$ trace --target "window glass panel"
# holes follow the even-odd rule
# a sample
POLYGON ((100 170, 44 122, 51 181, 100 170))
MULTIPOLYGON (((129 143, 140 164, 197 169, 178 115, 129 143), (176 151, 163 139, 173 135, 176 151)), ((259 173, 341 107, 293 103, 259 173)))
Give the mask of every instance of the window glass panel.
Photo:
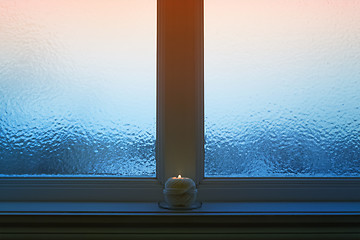
POLYGON ((354 0, 270 0, 205 0, 205 177, 357 177, 360 173, 360 37, 360 1, 354 0))
POLYGON ((32 0, 1 0, 0 5, 0 176, 60 176, 155 176, 155 111, 156 99, 155 62, 156 0, 58 0, 54 1, 32 0))

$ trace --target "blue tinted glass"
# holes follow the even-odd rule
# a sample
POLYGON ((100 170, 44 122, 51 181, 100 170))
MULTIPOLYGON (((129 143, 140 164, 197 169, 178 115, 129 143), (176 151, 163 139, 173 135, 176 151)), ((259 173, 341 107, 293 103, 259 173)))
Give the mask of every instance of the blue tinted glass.
POLYGON ((0 176, 14 175, 31 176, 65 176, 155 176, 155 86, 155 58, 156 0, 61 0, 53 1, 31 0, 0 1, 0 176))
POLYGON ((233 177, 356 177, 360 174, 360 16, 360 2, 355 0, 293 0, 205 0, 205 176, 210 177, 220 176, 233 177))

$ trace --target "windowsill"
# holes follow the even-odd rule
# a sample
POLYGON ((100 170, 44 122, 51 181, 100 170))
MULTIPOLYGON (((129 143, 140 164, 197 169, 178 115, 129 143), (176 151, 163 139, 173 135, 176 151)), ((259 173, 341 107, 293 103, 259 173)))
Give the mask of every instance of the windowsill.
POLYGON ((159 208, 157 203, 153 202, 139 203, 124 202, 120 203, 116 202, 0 202, 0 215, 92 215, 182 215, 360 215, 360 202, 216 202, 218 203, 204 202, 201 208, 193 210, 168 210, 159 208))
POLYGON ((316 239, 360 239, 360 202, 273 202, 203 203, 202 209, 183 211, 171 211, 159 208, 156 202, 140 203, 118 203, 110 202, 106 203, 62 202, 0 202, 0 239, 104 239, 204 239, 211 240, 220 239, 224 240, 231 239, 316 239))

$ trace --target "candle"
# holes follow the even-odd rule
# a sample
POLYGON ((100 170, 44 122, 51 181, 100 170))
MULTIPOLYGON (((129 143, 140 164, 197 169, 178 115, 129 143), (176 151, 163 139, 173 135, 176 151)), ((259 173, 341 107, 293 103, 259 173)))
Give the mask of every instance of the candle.
POLYGON ((164 194, 165 200, 170 206, 179 207, 187 207, 194 203, 196 199, 197 193, 196 185, 192 179, 184 177, 180 177, 182 176, 180 175, 177 177, 173 177, 168 179, 165 184, 165 188, 163 192, 164 194))

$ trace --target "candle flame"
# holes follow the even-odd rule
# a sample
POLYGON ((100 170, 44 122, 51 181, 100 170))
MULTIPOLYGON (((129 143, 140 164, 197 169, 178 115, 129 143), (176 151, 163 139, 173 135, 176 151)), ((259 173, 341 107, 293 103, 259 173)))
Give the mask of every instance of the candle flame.
POLYGON ((181 178, 181 174, 180 176, 179 174, 177 178, 181 178))

